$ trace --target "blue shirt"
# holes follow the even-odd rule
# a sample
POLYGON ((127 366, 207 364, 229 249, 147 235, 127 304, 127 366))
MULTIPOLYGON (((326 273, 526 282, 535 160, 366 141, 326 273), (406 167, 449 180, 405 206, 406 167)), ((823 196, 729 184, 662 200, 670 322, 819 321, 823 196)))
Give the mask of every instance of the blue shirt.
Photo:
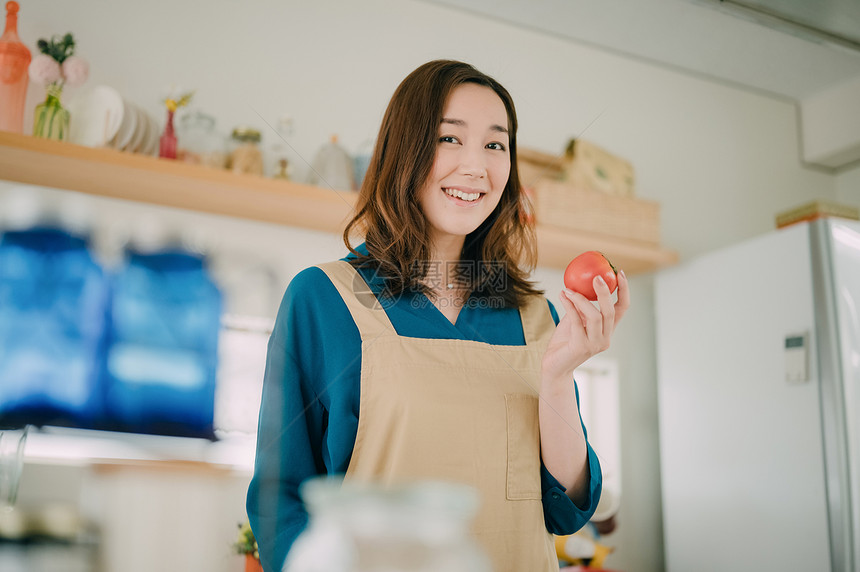
MULTIPOLYGON (((255 471, 248 491, 247 512, 258 543, 261 561, 266 570, 280 570, 293 541, 307 527, 308 515, 297 490, 303 481, 318 474, 345 474, 353 451, 359 418, 361 351, 360 333, 340 295, 325 273, 316 266, 301 271, 290 283, 283 298, 269 343, 259 422, 255 471)), ((512 308, 491 308, 484 304, 465 304, 453 325, 422 293, 404 292, 402 296, 384 305, 389 320, 399 335, 427 339, 457 339, 479 341, 496 345, 525 345, 519 310, 512 308)), ((592 448, 588 444, 589 494, 584 506, 578 507, 565 493, 565 488, 541 465, 541 476, 545 522, 549 533, 571 534, 586 524, 596 508, 602 485, 602 476, 598 460, 592 448)), ((379 292, 384 284, 367 269, 359 269, 373 292, 379 292)), ((554 321, 559 321, 552 304, 548 302, 554 321)), ((366 254, 363 245, 356 250, 366 254)))

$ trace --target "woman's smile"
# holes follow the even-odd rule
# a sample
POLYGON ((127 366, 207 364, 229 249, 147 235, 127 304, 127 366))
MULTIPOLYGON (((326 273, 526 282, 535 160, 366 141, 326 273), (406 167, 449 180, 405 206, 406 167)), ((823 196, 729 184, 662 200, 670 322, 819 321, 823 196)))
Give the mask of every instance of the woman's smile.
POLYGON ((475 204, 484 196, 485 192, 468 188, 469 187, 448 187, 442 189, 445 194, 453 200, 456 204, 466 206, 475 204))

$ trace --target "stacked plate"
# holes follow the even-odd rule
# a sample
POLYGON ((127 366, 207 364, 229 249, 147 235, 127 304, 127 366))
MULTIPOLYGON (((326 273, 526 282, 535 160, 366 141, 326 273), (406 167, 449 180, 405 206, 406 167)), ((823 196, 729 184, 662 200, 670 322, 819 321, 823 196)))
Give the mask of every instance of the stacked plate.
POLYGON ((93 147, 108 147, 123 151, 152 155, 157 152, 160 135, 158 123, 143 110, 125 99, 114 89, 103 85, 93 88, 73 99, 66 106, 70 113, 70 124, 69 141, 76 144, 93 147))
POLYGON ((154 119, 139 107, 125 100, 123 119, 114 137, 109 141, 107 146, 124 151, 153 155, 157 153, 160 136, 159 126, 154 119))

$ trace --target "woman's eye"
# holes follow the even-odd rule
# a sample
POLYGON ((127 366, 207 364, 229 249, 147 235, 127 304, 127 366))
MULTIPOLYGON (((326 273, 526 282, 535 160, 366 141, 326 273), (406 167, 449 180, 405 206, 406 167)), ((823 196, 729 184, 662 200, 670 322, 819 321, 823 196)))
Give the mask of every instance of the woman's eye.
POLYGON ((439 140, 440 143, 457 143, 459 142, 456 137, 452 136, 441 136, 439 140))
POLYGON ((495 142, 496 143, 491 143, 487 145, 487 148, 495 150, 499 150, 502 151, 506 150, 505 146, 501 143, 495 142))

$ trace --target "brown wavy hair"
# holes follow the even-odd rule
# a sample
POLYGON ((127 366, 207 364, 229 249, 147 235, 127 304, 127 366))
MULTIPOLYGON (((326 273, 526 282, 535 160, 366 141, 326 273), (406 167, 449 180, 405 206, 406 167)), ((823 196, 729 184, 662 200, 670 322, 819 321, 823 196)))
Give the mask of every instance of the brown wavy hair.
POLYGON ((516 151, 517 118, 513 101, 507 90, 494 79, 463 62, 448 60, 435 60, 422 65, 407 76, 396 89, 384 115, 373 153, 356 203, 356 213, 344 230, 343 241, 356 258, 352 262, 354 266, 372 265, 386 280, 385 293, 396 296, 407 289, 418 289, 426 294, 430 291, 422 282, 426 276, 431 249, 428 223, 418 201, 418 194, 431 172, 438 143, 438 131, 449 94, 460 84, 472 83, 491 88, 504 103, 507 112, 511 168, 509 178, 496 208, 480 226, 466 237, 460 260, 477 269, 495 268, 495 272, 473 272, 467 285, 480 296, 504 300, 504 307, 520 307, 525 295, 542 294, 527 277, 536 265, 537 251, 534 226, 526 221, 527 198, 523 193, 517 170, 516 151), (351 247, 350 237, 353 233, 364 234, 368 257, 351 247))

